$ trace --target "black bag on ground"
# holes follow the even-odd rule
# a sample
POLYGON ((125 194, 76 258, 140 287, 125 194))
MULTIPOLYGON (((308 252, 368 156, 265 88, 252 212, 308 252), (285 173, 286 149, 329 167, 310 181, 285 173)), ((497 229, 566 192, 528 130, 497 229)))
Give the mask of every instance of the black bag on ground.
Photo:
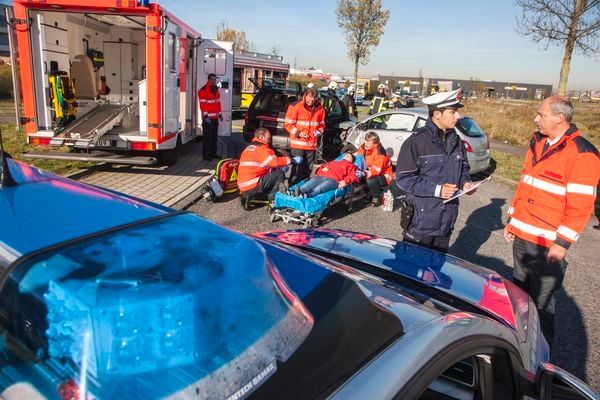
POLYGON ((406 201, 406 197, 401 197, 399 202, 401 214, 400 223, 401 227, 406 230, 411 226, 414 215, 414 206, 406 201))

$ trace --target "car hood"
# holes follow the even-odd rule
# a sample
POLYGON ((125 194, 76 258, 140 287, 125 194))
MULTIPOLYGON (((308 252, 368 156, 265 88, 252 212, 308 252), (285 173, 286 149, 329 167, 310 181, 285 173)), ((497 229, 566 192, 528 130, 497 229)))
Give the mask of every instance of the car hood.
POLYGON ((55 175, 12 159, 8 159, 8 165, 17 185, 0 189, 0 262, 10 262, 21 255, 69 240, 110 228, 166 213, 170 209, 110 192, 55 175))
POLYGON ((462 300, 494 316, 513 328, 516 327, 515 313, 506 286, 511 285, 495 272, 449 255, 404 242, 381 238, 373 235, 333 229, 316 229, 312 230, 277 231, 258 233, 254 235, 289 244, 365 263, 437 289, 462 300))

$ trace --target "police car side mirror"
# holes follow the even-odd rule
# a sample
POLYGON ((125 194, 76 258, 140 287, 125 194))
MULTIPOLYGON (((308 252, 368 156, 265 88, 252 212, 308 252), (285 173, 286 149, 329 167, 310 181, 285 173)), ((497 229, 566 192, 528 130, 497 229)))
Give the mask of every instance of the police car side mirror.
POLYGON ((361 130, 367 130, 367 124, 363 122, 364 123, 359 123, 357 126, 358 129, 361 130))

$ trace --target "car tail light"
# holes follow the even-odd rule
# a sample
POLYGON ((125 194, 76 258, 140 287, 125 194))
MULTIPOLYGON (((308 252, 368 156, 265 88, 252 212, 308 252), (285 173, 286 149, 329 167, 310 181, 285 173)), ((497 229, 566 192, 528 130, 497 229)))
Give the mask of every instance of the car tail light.
POLYGON ((491 141, 487 140, 486 145, 486 149, 489 150, 490 150, 490 142, 491 141))
POLYGON ((468 152, 472 153, 474 152, 472 147, 471 146, 467 141, 463 140, 462 141, 465 147, 467 153, 468 152))
POLYGON ((140 151, 148 150, 152 151, 155 150, 155 143, 151 142, 131 142, 130 146, 131 150, 142 150, 140 151))
POLYGON ((33 145, 49 145, 51 141, 51 138, 47 137, 30 137, 29 139, 29 143, 33 145))

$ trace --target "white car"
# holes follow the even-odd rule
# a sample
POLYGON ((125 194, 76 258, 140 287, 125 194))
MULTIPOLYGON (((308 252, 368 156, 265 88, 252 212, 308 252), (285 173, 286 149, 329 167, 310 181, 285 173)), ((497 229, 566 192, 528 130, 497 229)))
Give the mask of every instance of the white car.
MULTIPOLYGON (((395 167, 401 146, 406 139, 418 129, 424 126, 428 116, 428 110, 420 108, 388 110, 368 117, 348 131, 344 141, 342 152, 355 149, 363 143, 365 135, 368 131, 374 131, 380 136, 382 144, 391 158, 392 163, 395 167)), ((468 160, 472 175, 486 170, 490 167, 490 154, 488 138, 478 124, 471 118, 462 116, 458 121, 456 129, 466 149, 468 160)))

